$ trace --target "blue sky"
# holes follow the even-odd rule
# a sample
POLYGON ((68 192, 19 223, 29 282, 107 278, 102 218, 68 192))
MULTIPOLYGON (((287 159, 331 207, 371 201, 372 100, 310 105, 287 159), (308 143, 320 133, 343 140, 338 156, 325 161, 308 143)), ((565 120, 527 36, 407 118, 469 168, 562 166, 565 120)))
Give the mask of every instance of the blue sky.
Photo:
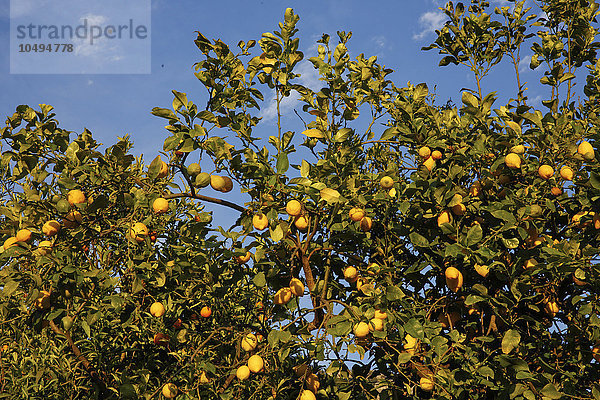
MULTIPOLYGON (((435 88, 440 104, 449 99, 460 105, 460 88, 475 88, 473 77, 464 67, 437 67, 441 58, 436 51, 422 51, 420 47, 428 45, 435 39, 434 29, 441 27, 445 19, 438 9, 445 2, 437 0, 392 0, 369 2, 354 0, 308 0, 283 2, 279 0, 243 1, 151 0, 151 74, 10 74, 9 43, 9 0, 0 1, 0 102, 2 115, 11 115, 18 104, 36 105, 42 103, 52 105, 63 128, 77 132, 89 129, 98 141, 107 145, 114 143, 117 137, 129 134, 135 143, 134 153, 143 154, 147 163, 157 155, 166 136, 165 121, 149 114, 153 106, 170 107, 173 89, 186 93, 196 104, 203 104, 206 99, 204 90, 193 74, 192 65, 202 58, 193 41, 198 30, 211 40, 219 38, 234 48, 239 40, 259 39, 262 33, 276 29, 286 7, 292 7, 300 17, 299 27, 300 48, 305 54, 305 60, 316 53, 315 41, 324 33, 329 33, 334 41, 338 30, 353 31, 349 47, 352 58, 363 52, 368 57, 376 54, 379 63, 396 70, 390 77, 398 86, 427 82, 431 92, 435 88)), ((484 82, 484 92, 510 87, 513 94, 514 78, 508 68, 502 67, 484 82)), ((39 14, 50 0, 17 0, 21 14, 39 14)), ((310 63, 304 61, 299 66, 305 84, 318 85, 318 78, 310 63)), ((529 70, 525 59, 522 79, 533 84, 539 80, 540 73, 529 70)), ((268 95, 261 114, 267 123, 272 116, 268 95)), ((529 97, 538 102, 543 92, 538 88, 528 91, 529 97)), ((104 9, 106 16, 121 12, 113 5, 104 9)), ((94 16, 101 21, 106 17, 96 10, 94 16)), ((507 5, 505 1, 495 0, 492 5, 507 5)), ((527 57, 530 52, 528 45, 522 56, 527 57)))

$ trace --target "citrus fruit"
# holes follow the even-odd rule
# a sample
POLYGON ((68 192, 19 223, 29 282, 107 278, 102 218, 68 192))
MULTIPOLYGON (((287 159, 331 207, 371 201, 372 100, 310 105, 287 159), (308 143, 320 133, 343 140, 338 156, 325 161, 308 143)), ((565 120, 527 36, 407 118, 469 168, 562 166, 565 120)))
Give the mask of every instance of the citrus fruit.
POLYGON ((303 295, 305 287, 301 280, 297 278, 293 278, 290 282, 290 289, 293 295, 294 295, 299 297, 303 295))
POLYGON ((150 314, 158 318, 162 317, 165 313, 165 309, 164 305, 160 302, 155 302, 151 305, 150 310, 150 314))
POLYGON ((293 217, 299 216, 302 212, 302 204, 297 200, 290 200, 286 205, 286 212, 291 216, 295 216, 293 217))
POLYGON ((509 168, 513 169, 517 169, 521 167, 521 159, 518 154, 514 153, 510 153, 506 155, 505 159, 505 163, 509 168))
POLYGON ((256 354, 251 356, 248 360, 248 368, 249 368, 251 372, 257 373, 261 371, 262 370, 264 366, 264 362, 261 356, 260 356, 256 354))
POLYGON ((426 159, 430 157, 431 153, 430 147, 424 146, 419 149, 418 153, 421 158, 426 159))
POLYGON ((28 242, 31 240, 32 232, 28 229, 22 229, 18 231, 15 236, 17 240, 17 241, 24 242, 28 242))
POLYGON ((77 189, 76 189, 69 191, 67 195, 67 200, 71 206, 75 205, 76 204, 84 203, 86 202, 86 198, 84 194, 81 190, 77 189))
POLYGON ((559 173, 562 178, 567 181, 572 181, 574 176, 574 172, 570 167, 566 166, 562 166, 559 173))
POLYGON ((167 212, 169 208, 169 201, 161 197, 155 199, 152 206, 155 213, 157 214, 161 214, 167 212))
POLYGON ((463 276, 461 272, 457 268, 453 267, 448 267, 445 271, 446 284, 453 292, 457 292, 461 288, 463 284, 463 276))
POLYGON ((253 333, 249 333, 242 339, 241 344, 242 349, 248 352, 253 350, 257 347, 258 341, 256 336, 253 333))
POLYGON ((361 221, 365 214, 364 210, 360 208, 352 208, 349 212, 349 216, 352 221, 357 222, 361 221))
POLYGON ((54 220, 50 220, 45 223, 42 227, 42 232, 47 236, 53 236, 57 234, 61 227, 61 225, 58 221, 54 220))
POLYGON ((258 230, 263 230, 267 228, 269 223, 267 216, 265 214, 259 213, 261 214, 256 214, 254 215, 252 220, 254 228, 258 230))
POLYGON ((176 385, 172 383, 168 383, 163 386, 162 391, 163 396, 170 399, 176 397, 178 393, 178 389, 176 385))
POLYGON ((206 306, 205 306, 201 309, 200 314, 201 316, 205 318, 208 318, 212 315, 212 311, 210 307, 206 306))
POLYGON ((248 366, 244 365, 241 365, 236 371, 236 377, 240 380, 242 381, 248 379, 250 375, 250 370, 248 366))
POLYGON ((385 189, 389 189, 394 185, 394 181, 391 177, 387 176, 385 176, 381 178, 380 182, 380 186, 385 189))
POLYGON ((360 321, 362 322, 360 322, 354 326, 353 331, 355 336, 359 338, 361 338, 366 337, 369 333, 370 332, 369 325, 365 322, 360 321))
POLYGON ((551 178, 553 176, 554 172, 553 168, 549 165, 544 164, 546 165, 541 165, 538 170, 538 174, 542 179, 547 180, 551 178))

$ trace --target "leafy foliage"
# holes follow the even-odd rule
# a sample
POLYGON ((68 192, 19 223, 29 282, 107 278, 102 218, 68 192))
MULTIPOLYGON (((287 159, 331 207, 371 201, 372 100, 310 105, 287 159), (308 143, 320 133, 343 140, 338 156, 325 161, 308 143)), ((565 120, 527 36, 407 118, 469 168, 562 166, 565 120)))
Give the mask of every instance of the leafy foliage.
POLYGON ((133 155, 127 136, 102 152, 87 130, 76 137, 59 127, 51 106, 19 106, 2 129, 1 214, 4 245, 0 254, 1 398, 156 398, 176 384, 179 399, 299 398, 313 391, 318 398, 342 399, 403 398, 477 399, 600 398, 600 327, 598 247, 600 176, 598 160, 598 72, 594 1, 543 1, 546 19, 535 17, 522 1, 488 14, 488 2, 473 0, 470 6, 448 4, 444 10, 449 20, 432 46, 445 55, 440 64, 466 64, 475 75, 478 89, 463 91, 461 107, 438 106, 425 84, 397 87, 375 57, 349 57, 350 33, 338 32, 337 44, 323 34, 312 62, 323 84, 319 90, 301 85, 294 69, 303 58, 296 35, 299 17, 288 8, 278 29, 257 41, 239 42, 238 52, 199 33, 195 42, 203 58, 193 67, 209 98, 201 108, 181 92, 173 91, 172 108, 153 108, 153 114, 168 121, 164 155, 148 164, 133 155), (535 36, 533 67, 546 63, 541 83, 552 87, 545 113, 528 104, 518 70, 520 47, 535 36), (259 105, 272 92, 278 109, 285 97, 298 96, 301 128, 284 129, 279 110, 276 135, 259 137, 259 105), (483 96, 480 81, 508 54, 516 72, 516 99, 494 109, 496 93, 483 96), (232 228, 212 227, 212 215, 203 211, 202 202, 217 203, 240 214, 232 228), (230 181, 251 200, 244 205, 206 194, 208 184, 226 194, 230 181), (574 71, 584 65, 590 69, 581 101, 575 102, 574 71), (188 166, 197 160, 210 165, 211 178, 188 166), (82 190, 86 202, 69 203, 70 190, 82 190), (150 306, 160 301, 166 315, 152 316, 150 306), (43 224, 56 219, 62 227, 55 235, 43 224), (157 197, 169 200, 166 211, 153 209, 157 197), (538 172, 543 164, 554 168, 549 178, 538 172), (299 207, 285 207, 291 199, 301 202, 299 207), (22 237, 24 228, 32 232, 32 240, 22 237), (305 288, 289 282, 299 277, 305 288))

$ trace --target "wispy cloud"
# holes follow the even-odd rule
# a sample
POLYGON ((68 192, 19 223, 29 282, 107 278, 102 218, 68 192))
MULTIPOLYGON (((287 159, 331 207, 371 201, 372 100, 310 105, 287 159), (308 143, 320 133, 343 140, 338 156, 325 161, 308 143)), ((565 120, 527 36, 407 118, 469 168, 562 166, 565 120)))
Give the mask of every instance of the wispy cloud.
POLYGON ((531 55, 527 55, 520 59, 518 66, 519 68, 519 72, 523 73, 526 72, 530 71, 530 69, 529 67, 532 57, 531 55))
MULTIPOLYGON (((319 79, 318 71, 314 68, 313 64, 306 60, 302 60, 296 67, 295 72, 301 74, 301 78, 298 78, 298 82, 314 91, 318 91, 323 83, 319 79)), ((282 115, 288 114, 291 111, 298 105, 299 95, 296 91, 292 91, 291 95, 282 100, 279 105, 279 110, 282 115)), ((277 103, 274 94, 268 101, 268 106, 262 109, 259 115, 265 122, 277 118, 277 103)))
POLYGON ((420 40, 424 38, 429 34, 434 32, 439 29, 443 26, 446 20, 446 16, 439 10, 435 11, 430 11, 426 12, 419 17, 419 25, 422 30, 418 33, 413 35, 413 40, 420 40))

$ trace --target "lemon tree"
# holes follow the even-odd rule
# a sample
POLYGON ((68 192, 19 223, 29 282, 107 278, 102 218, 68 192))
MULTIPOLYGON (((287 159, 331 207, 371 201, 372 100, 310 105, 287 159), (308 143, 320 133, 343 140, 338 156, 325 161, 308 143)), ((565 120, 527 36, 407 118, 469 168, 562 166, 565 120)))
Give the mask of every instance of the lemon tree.
POLYGON ((460 105, 438 105, 425 84, 398 86, 390 79, 391 70, 363 54, 351 58, 351 32, 321 36, 312 55, 299 52, 299 16, 288 8, 278 29, 232 47, 198 33, 195 43, 202 57, 194 66, 194 74, 209 93, 208 99, 194 101, 174 89, 171 107, 156 107, 151 112, 167 123, 162 154, 151 161, 135 156, 127 136, 102 150, 89 131, 76 134, 62 129, 50 105, 19 106, 2 127, 0 295, 1 398, 249 399, 525 399, 600 399, 600 269, 598 265, 600 222, 600 168, 597 148, 600 89, 600 65, 597 61, 597 3, 586 0, 541 1, 537 10, 526 8, 523 0, 493 10, 486 1, 472 1, 470 5, 448 3, 443 10, 448 20, 431 47, 443 55, 439 65, 461 64, 474 74, 476 88, 462 90, 460 105), (548 87, 548 96, 537 109, 528 98, 519 72, 521 49, 532 47, 531 68, 542 71, 540 83, 548 87), (515 82, 510 101, 500 105, 496 92, 484 93, 489 72, 503 61, 514 67, 515 82), (291 95, 297 97, 297 124, 278 114, 274 125, 263 131, 258 111, 270 95, 278 106, 291 95), (203 207, 208 202, 222 207, 238 216, 232 228, 220 227, 203 207), (301 85, 296 68, 300 62, 311 62, 322 80, 319 89, 301 85))

